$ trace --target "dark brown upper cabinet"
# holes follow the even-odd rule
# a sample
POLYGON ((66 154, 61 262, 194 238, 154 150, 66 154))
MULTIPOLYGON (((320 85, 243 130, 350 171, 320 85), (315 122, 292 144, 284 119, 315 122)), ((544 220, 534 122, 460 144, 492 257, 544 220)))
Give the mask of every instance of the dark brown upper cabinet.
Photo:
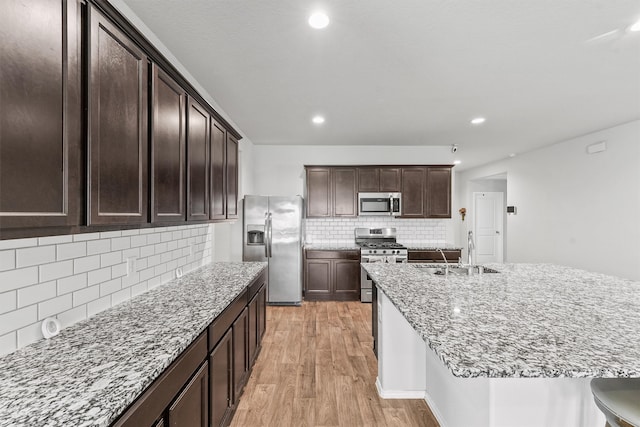
POLYGON ((210 210, 211 219, 218 220, 222 220, 226 219, 226 148, 226 132, 224 128, 216 122, 212 120, 211 131, 211 157, 210 161, 211 167, 210 199, 211 203, 211 212, 210 210))
POLYGON ((451 218, 451 167, 434 167, 432 166, 427 168, 427 179, 426 183, 427 201, 427 217, 432 218, 451 218))
POLYGON ((401 175, 401 168, 395 168, 383 167, 385 168, 380 168, 379 175, 380 178, 379 191, 384 192, 401 192, 402 188, 401 175))
POLYGON ((356 168, 349 168, 339 167, 332 169, 332 194, 333 216, 344 217, 356 217, 358 213, 357 204, 357 187, 357 175, 356 168))
POLYGON ((209 165, 210 133, 210 115, 202 106, 193 99, 189 99, 188 118, 187 149, 187 219, 191 221, 209 220, 209 177, 208 173, 209 165))
POLYGON ((331 190, 331 168, 321 167, 310 167, 306 169, 307 217, 328 217, 332 216, 331 190))
POLYGON ((358 192, 401 192, 401 168, 381 167, 358 167, 358 192))
POLYGON ((151 144, 152 157, 151 170, 151 202, 152 222, 156 223, 167 222, 178 222, 186 220, 186 110, 186 92, 169 76, 154 64, 152 74, 152 100, 153 106, 151 144))
POLYGON ((1 231, 14 228, 80 225, 82 215, 82 150, 81 71, 81 21, 79 1, 32 0, 27 2, 10 1, 1 3, 0 26, 3 35, 0 45, 0 103, 2 112, 0 116, 0 237, 8 237, 1 231))
POLYGON ((226 156, 227 161, 226 164, 226 215, 227 219, 238 219, 238 210, 237 206, 238 198, 238 142, 235 137, 227 133, 226 156))
POLYGON ((426 194, 426 167, 403 167, 401 172, 402 180, 402 217, 407 218, 424 218, 426 211, 426 204, 425 200, 426 194))
POLYGON ((89 5, 88 12, 90 27, 89 35, 88 76, 89 103, 88 128, 88 218, 90 224, 114 224, 143 223, 148 222, 148 59, 141 49, 93 6, 89 5))

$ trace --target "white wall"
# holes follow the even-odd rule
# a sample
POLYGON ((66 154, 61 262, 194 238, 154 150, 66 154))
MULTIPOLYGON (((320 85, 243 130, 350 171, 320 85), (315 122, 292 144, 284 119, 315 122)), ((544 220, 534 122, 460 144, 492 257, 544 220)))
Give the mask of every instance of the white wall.
MULTIPOLYGON (((640 120, 565 141, 534 151, 457 174, 455 209, 461 206, 471 207, 472 180, 502 173, 507 173, 507 204, 517 206, 517 215, 507 216, 508 250, 507 262, 549 262, 617 276, 640 280, 640 223, 637 218, 640 211, 640 120), (587 145, 606 140, 607 151, 590 155, 586 151, 587 145)), ((465 235, 459 230, 457 236, 465 235)))

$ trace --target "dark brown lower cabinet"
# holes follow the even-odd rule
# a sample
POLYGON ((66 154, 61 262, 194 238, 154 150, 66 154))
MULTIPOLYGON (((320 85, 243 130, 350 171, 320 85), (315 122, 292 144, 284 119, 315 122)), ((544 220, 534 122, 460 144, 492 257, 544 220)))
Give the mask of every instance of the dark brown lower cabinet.
POLYGON ((208 393, 209 367, 206 361, 170 407, 168 411, 168 425, 171 427, 208 427, 208 393))
MULTIPOLYGON (((437 250, 408 250, 408 263, 440 263, 444 262, 443 255, 437 250)), ((443 250, 444 255, 446 258, 447 262, 457 262, 461 256, 461 249, 450 249, 448 250, 443 250)))
POLYGON ((360 299, 360 250, 305 250, 305 300, 327 301, 332 300, 343 301, 356 300, 360 299))
POLYGON ((231 419, 233 399, 232 392, 233 347, 233 339, 232 332, 230 329, 216 346, 209 357, 210 373, 210 426, 218 426, 227 425, 231 419))
POLYGON ((112 425, 132 427, 146 426, 165 427, 228 426, 231 421, 261 345, 261 341, 266 325, 266 297, 267 275, 265 270, 222 312, 194 342, 190 345, 112 425), (249 335, 253 323, 254 333, 249 335))

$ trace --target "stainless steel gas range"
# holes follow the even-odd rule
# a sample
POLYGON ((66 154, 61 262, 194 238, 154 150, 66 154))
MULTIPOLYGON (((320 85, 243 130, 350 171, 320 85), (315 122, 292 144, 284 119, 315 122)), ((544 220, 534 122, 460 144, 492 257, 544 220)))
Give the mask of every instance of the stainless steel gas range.
MULTIPOLYGON (((400 263, 407 262, 407 248, 396 241, 397 232, 395 228, 355 228, 355 243, 360 247, 361 263, 383 262, 384 263, 400 263)), ((368 279, 365 271, 361 269, 361 302, 372 302, 372 281, 368 279)))

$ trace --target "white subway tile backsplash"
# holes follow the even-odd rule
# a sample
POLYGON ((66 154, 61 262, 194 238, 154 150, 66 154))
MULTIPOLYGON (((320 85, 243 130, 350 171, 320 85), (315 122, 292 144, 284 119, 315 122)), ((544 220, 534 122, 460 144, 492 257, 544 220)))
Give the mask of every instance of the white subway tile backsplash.
POLYGON ((19 347, 23 347, 30 344, 35 342, 43 338, 43 336, 40 322, 37 322, 24 327, 17 330, 17 342, 19 347))
POLYGON ((81 274, 72 276, 62 279, 58 279, 57 284, 57 294, 61 295, 82 289, 83 288, 87 287, 88 282, 87 273, 83 273, 81 274))
POLYGON ((16 267, 19 268, 54 262, 56 259, 56 247, 52 245, 48 246, 35 247, 20 249, 16 250, 16 267))
POLYGON ((100 267, 100 255, 92 255, 94 256, 89 256, 77 259, 74 260, 74 274, 82 273, 96 269, 100 267))
POLYGON ((110 252, 111 248, 111 239, 105 239, 103 240, 95 240, 87 242, 87 255, 103 254, 104 253, 110 252))
POLYGON ((82 241, 97 240, 100 238, 100 233, 84 233, 82 234, 77 234, 73 235, 73 241, 76 242, 82 241))
POLYGON ((88 272, 88 284, 89 286, 107 281, 111 279, 111 267, 106 267, 98 270, 88 272))
POLYGON ((16 310, 0 315, 0 335, 4 335, 10 332, 15 331, 28 325, 38 321, 37 305, 33 305, 20 309, 16 310))
POLYGON ((118 237, 122 236, 122 231, 119 230, 117 231, 101 232, 100 235, 100 239, 104 239, 118 237))
POLYGON ((8 270, 0 273, 0 292, 3 292, 20 288, 38 283, 38 269, 37 265, 32 267, 24 268, 20 269, 8 270))
POLYGON ((44 264, 39 266, 39 281, 42 282, 56 279, 72 275, 73 273, 73 260, 66 260, 68 261, 54 262, 56 263, 44 264))
POLYGON ((114 278, 122 277, 126 275, 127 273, 127 264, 125 261, 124 263, 118 264, 111 267, 111 277, 114 278))
POLYGON ((62 328, 69 326, 83 320, 87 318, 87 305, 81 305, 66 311, 58 314, 57 318, 60 322, 62 328))
POLYGON ((112 252, 104 254, 102 254, 100 258, 101 260, 100 265, 101 263, 101 267, 108 267, 122 262, 122 254, 121 250, 116 252, 112 252))
POLYGON ((140 282, 130 288, 132 297, 143 293, 147 291, 147 283, 145 282, 140 282))
POLYGON ((52 236, 42 237, 38 238, 38 245, 41 246, 48 245, 52 245, 71 242, 72 240, 72 236, 70 235, 60 235, 56 236, 52 236))
POLYGON ((116 292, 122 288, 122 283, 121 278, 117 278, 104 283, 100 283, 100 295, 101 297, 116 292))
POLYGON ((17 291, 17 297, 18 307, 23 307, 54 298, 57 295, 56 290, 56 281, 51 281, 36 285, 22 288, 17 291))
POLYGON ((38 238, 28 238, 26 239, 0 240, 0 250, 9 249, 15 249, 20 248, 38 246, 38 238))
POLYGON ((72 300, 72 294, 69 293, 49 300, 44 301, 38 304, 38 315, 39 321, 43 319, 67 310, 73 307, 72 300))
POLYGON ((120 238, 115 238, 111 239, 111 250, 114 251, 126 249, 129 249, 131 246, 131 238, 129 237, 118 237, 120 238))
POLYGON ((100 297, 100 285, 95 285, 93 286, 79 290, 73 293, 73 307, 83 305, 87 303, 100 297))
POLYGON ((57 252, 57 259, 58 261, 70 259, 83 257, 87 255, 87 246, 85 242, 77 242, 75 243, 71 243, 61 244, 57 245, 56 254, 57 252))
POLYGON ((6 250, 4 251, 0 251, 0 271, 3 271, 16 268, 15 261, 15 250, 6 250))
POLYGON ((111 305, 114 306, 130 299, 131 297, 131 290, 130 288, 126 288, 112 294, 111 295, 111 305))
POLYGON ((139 235, 137 236, 132 236, 131 239, 131 247, 138 247, 143 246, 147 244, 147 236, 145 235, 139 235))
POLYGON ((103 297, 96 300, 92 301, 87 304, 87 317, 92 316, 111 307, 111 297, 108 295, 103 297))
POLYGON ((12 291, 0 294, 0 314, 6 313, 6 312, 14 310, 17 308, 17 291, 12 291))
POLYGON ((17 343, 16 332, 12 332, 7 334, 0 337, 0 356, 6 354, 13 352, 17 349, 17 343))
POLYGON ((213 226, 209 225, 178 226, 128 230, 26 239, 0 241, 0 355, 9 352, 42 338, 40 326, 42 318, 55 316, 66 327, 174 278, 176 268, 180 265, 185 273, 211 262, 213 226), (126 261, 130 258, 136 258, 136 269, 129 276, 126 261))

